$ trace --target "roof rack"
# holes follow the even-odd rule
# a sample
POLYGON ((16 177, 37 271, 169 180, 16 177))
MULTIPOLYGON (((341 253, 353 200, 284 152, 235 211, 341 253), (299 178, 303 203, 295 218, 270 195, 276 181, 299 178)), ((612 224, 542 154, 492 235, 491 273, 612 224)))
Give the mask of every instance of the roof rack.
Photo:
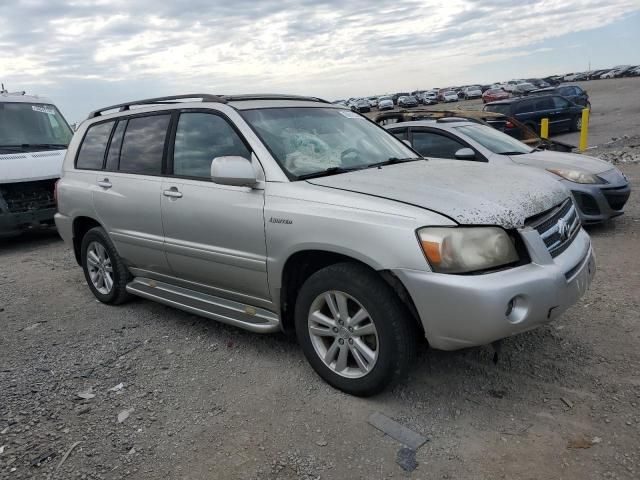
POLYGON ((246 94, 242 95, 227 95, 223 97, 229 102, 236 101, 267 100, 302 100, 311 101, 330 104, 331 103, 326 100, 317 97, 309 96, 292 95, 282 94, 246 94))
POLYGON ((277 94, 257 94, 235 95, 191 94, 179 95, 153 98, 129 102, 108 106, 91 112, 88 118, 95 118, 103 114, 108 111, 117 109, 120 112, 130 110, 130 107, 135 106, 161 104, 174 104, 189 100, 199 100, 202 102, 207 102, 226 103, 234 101, 269 100, 302 100, 326 103, 331 103, 317 97, 291 95, 277 94))
POLYGON ((108 106, 91 112, 88 118, 95 118, 110 110, 117 110, 121 112, 129 110, 131 106, 149 105, 158 104, 172 104, 191 99, 193 100, 200 99, 201 102, 208 102, 227 103, 225 96, 206 94, 185 94, 183 95, 179 95, 153 98, 129 102, 108 106))

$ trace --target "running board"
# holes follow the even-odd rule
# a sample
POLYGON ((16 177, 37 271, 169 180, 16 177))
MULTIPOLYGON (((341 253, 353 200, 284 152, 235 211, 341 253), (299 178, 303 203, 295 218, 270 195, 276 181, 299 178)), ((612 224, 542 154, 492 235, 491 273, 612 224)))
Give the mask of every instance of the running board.
POLYGON ((136 277, 125 287, 128 293, 151 300, 200 316, 208 318, 258 333, 268 333, 280 331, 280 322, 278 316, 274 313, 265 309, 244 304, 226 299, 146 278, 136 277))

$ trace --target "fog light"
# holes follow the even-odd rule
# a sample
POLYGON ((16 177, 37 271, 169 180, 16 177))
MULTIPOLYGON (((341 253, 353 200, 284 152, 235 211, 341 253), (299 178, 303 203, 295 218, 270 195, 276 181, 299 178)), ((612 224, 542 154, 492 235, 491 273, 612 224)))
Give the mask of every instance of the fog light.
POLYGON ((526 317, 528 313, 529 308, 527 299, 521 295, 517 295, 510 300, 506 306, 505 313, 507 320, 511 323, 516 324, 522 322, 526 317))
POLYGON ((509 317, 511 314, 515 305, 515 296, 514 298, 510 300, 507 306, 506 313, 505 311, 505 316, 509 317))

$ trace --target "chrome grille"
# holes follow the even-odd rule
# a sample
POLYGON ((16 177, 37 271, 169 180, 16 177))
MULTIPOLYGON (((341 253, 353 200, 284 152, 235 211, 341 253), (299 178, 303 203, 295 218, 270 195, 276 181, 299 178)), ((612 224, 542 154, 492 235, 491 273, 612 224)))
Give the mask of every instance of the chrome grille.
POLYGON ((528 225, 535 229, 540 235, 552 257, 556 257, 566 250, 573 241, 579 230, 581 225, 578 213, 571 199, 567 201, 543 215, 538 217, 531 221, 528 225))

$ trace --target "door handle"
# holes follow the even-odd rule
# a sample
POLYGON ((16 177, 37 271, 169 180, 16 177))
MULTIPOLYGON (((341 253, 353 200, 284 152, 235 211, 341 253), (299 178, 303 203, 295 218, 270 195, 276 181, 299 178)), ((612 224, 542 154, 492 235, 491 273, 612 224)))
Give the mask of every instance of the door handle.
POLYGON ((164 190, 163 193, 164 196, 174 198, 180 198, 184 195, 175 187, 172 187, 168 190, 164 190))
POLYGON ((106 178, 97 182, 98 185, 103 188, 108 189, 112 187, 112 185, 108 178, 106 178))

